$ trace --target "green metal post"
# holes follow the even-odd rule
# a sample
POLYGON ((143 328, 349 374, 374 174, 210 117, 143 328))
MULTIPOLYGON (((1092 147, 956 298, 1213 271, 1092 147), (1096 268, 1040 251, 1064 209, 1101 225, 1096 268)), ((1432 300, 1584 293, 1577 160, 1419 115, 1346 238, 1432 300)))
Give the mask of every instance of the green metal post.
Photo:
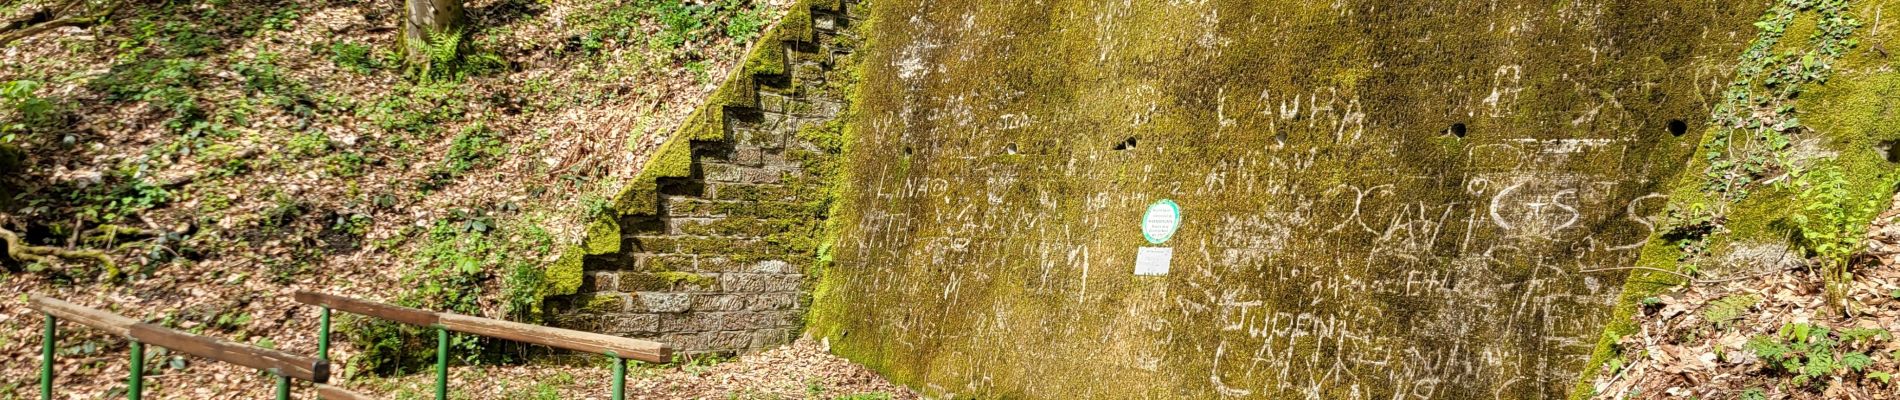
POLYGON ((42 364, 41 373, 41 400, 52 400, 53 366, 57 317, 47 314, 45 320, 43 335, 42 364))
POLYGON ((438 338, 437 369, 436 394, 436 400, 447 400, 447 395, 446 388, 448 379, 447 362, 448 358, 447 354, 449 345, 448 342, 448 331, 444 327, 437 326, 438 338))
POLYGON ((290 378, 287 376, 277 372, 276 377, 277 381, 276 394, 276 400, 290 400, 290 378))
POLYGON ((128 382, 128 390, 127 395, 129 400, 140 400, 142 395, 142 387, 143 367, 145 363, 144 354, 144 347, 143 343, 136 341, 131 341, 130 376, 128 382))
POLYGON ((612 395, 612 400, 624 400, 626 369, 627 360, 611 353, 608 354, 614 358, 614 373, 612 395))
POLYGON ((328 361, 327 351, 329 347, 331 326, 330 321, 331 309, 327 307, 322 307, 320 317, 319 348, 319 360, 328 361))

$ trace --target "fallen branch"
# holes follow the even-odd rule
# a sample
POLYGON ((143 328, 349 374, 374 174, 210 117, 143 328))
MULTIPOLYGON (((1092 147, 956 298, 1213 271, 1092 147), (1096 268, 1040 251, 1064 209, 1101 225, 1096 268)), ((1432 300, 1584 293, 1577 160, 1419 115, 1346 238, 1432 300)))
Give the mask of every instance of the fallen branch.
POLYGON ((107 279, 116 278, 119 274, 119 270, 109 257, 103 252, 96 250, 68 250, 55 247, 28 245, 14 232, 0 227, 0 241, 4 242, 8 257, 21 263, 44 262, 48 257, 70 260, 92 260, 101 265, 106 271, 107 279))
MULTIPOLYGON (((6 46, 17 40, 62 27, 81 27, 93 25, 103 20, 115 12, 122 3, 117 0, 106 5, 97 13, 54 19, 23 27, 0 32, 0 46, 6 46)), ((75 1, 60 7, 58 11, 62 12, 79 2, 75 1)))

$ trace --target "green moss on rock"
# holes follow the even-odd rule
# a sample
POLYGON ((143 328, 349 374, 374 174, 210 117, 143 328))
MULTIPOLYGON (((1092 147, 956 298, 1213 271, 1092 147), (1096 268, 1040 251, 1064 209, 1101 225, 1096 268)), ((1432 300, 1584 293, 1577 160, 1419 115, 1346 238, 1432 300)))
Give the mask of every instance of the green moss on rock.
POLYGON ((586 230, 584 243, 587 254, 592 255, 610 254, 620 251, 621 239, 619 224, 610 216, 596 216, 594 221, 589 223, 586 230))
POLYGON ((586 252, 581 246, 569 246, 564 248, 557 260, 546 269, 545 276, 547 287, 544 295, 551 296, 570 295, 576 293, 582 283, 584 259, 586 252))

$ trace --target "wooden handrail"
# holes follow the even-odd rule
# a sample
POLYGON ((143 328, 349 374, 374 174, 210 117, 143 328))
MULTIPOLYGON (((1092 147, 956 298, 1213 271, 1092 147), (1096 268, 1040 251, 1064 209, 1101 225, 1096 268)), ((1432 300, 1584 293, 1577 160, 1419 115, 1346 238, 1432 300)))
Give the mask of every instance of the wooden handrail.
POLYGON ((426 311, 314 292, 299 291, 292 297, 299 302, 418 326, 438 326, 447 330, 579 351, 654 362, 669 362, 673 349, 663 343, 581 331, 548 327, 494 319, 447 313, 426 311))
POLYGON ((327 400, 369 400, 371 397, 360 394, 338 387, 325 384, 315 384, 318 399, 327 400))
POLYGON ((41 398, 48 398, 52 396, 54 350, 56 341, 56 325, 59 320, 65 320, 112 333, 131 340, 131 364, 127 395, 133 399, 141 398, 145 344, 159 346, 183 353, 266 371, 277 376, 277 399, 288 400, 291 378, 313 382, 320 385, 327 382, 330 368, 327 361, 175 330, 151 324, 139 323, 135 319, 40 295, 33 295, 29 300, 29 307, 47 315, 42 341, 41 398))
POLYGON ((130 327, 139 323, 137 320, 116 314, 79 305, 54 298, 37 295, 32 295, 29 301, 29 307, 37 311, 54 316, 60 319, 79 323, 86 326, 107 331, 122 337, 130 337, 130 327))
POLYGON ((203 336, 195 335, 155 325, 142 323, 131 325, 129 337, 140 342, 160 346, 180 352, 266 371, 272 371, 283 376, 318 383, 327 383, 330 371, 328 363, 314 358, 203 336))
POLYGON ((438 324, 438 313, 430 311, 404 307, 309 291, 298 291, 293 296, 294 300, 300 303, 319 306, 401 323, 420 326, 430 326, 438 324))
POLYGON ((669 362, 672 351, 670 347, 658 342, 573 330, 541 326, 509 321, 453 314, 441 313, 440 318, 441 324, 449 330, 522 342, 538 344, 578 351, 610 355, 650 362, 669 362))

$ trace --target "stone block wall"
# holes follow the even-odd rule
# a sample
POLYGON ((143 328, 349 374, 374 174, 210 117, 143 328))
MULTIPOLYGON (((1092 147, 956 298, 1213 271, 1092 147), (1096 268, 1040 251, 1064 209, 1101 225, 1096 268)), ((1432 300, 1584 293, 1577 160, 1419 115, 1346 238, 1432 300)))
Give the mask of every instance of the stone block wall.
MULTIPOLYGON (((620 251, 586 257, 579 294, 549 299, 555 305, 549 321, 557 326, 665 342, 686 354, 745 352, 781 344, 798 335, 810 299, 806 274, 815 261, 814 248, 825 213, 821 174, 807 167, 828 157, 817 145, 801 136, 801 132, 825 127, 837 118, 848 102, 841 88, 849 71, 843 67, 855 41, 851 1, 811 7, 809 24, 788 22, 781 28, 810 30, 772 37, 796 38, 784 42, 785 74, 762 74, 746 77, 757 85, 736 84, 757 102, 731 106, 715 98, 710 106, 722 108, 723 139, 691 141, 691 177, 658 179, 657 212, 619 217, 620 251)), ((671 140, 692 140, 682 134, 671 140)))

